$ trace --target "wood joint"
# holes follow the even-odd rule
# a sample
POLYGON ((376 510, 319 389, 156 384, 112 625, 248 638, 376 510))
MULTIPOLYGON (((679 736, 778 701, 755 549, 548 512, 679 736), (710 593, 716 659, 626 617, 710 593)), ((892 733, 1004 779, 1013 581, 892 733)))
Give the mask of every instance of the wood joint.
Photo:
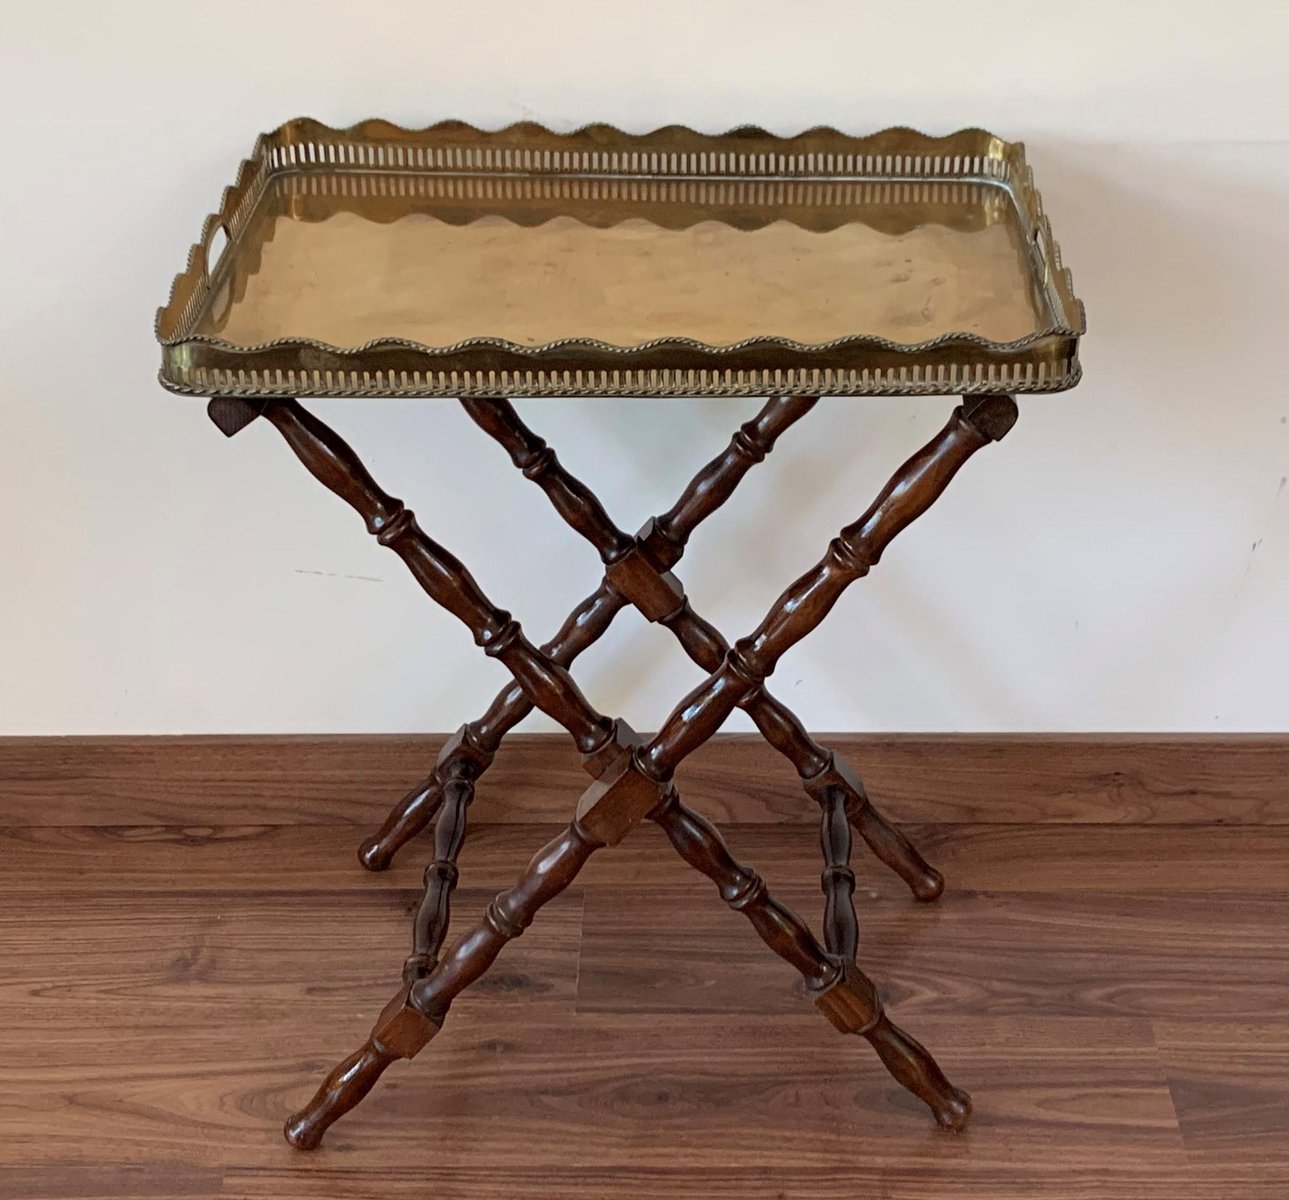
POLYGON ((764 902, 768 887, 758 873, 746 868, 741 877, 729 886, 721 888, 721 895, 728 907, 734 911, 741 912, 764 902))
POLYGON ((739 699, 749 696, 753 690, 762 686, 770 671, 764 668, 750 639, 741 639, 728 651, 724 666, 745 685, 739 699))
POLYGON ((878 560, 880 554, 869 554, 863 544, 853 544, 838 536, 829 543, 829 554, 840 568, 855 578, 859 578, 867 574, 878 560))
POLYGON ((1002 440, 1012 428, 1018 418, 1019 412, 1015 399, 1006 394, 965 397, 961 410, 962 418, 987 440, 993 442, 1002 440))
POLYGON ((460 726, 441 748, 435 764, 436 770, 442 780, 461 778, 469 779, 478 778, 492 763, 496 755, 479 744, 474 737, 470 725, 460 726))
POLYGON ((825 867, 821 874, 821 885, 825 892, 830 890, 839 883, 845 886, 853 893, 856 883, 855 871, 847 865, 841 864, 832 864, 825 867))
POLYGON ((427 888, 436 879, 442 880, 448 887, 455 888, 459 878, 459 868, 455 862, 445 859, 436 859, 427 865, 423 874, 423 886, 427 888))
POLYGON ((209 418, 226 437, 231 437, 256 419, 263 411, 262 403, 235 397, 213 397, 208 401, 207 410, 209 418))
POLYGON ((392 501, 397 506, 397 510, 383 522, 372 529, 378 543, 384 547, 391 547, 401 538, 413 532, 420 533, 414 514, 410 509, 402 506, 401 501, 392 501))
POLYGON ((406 984, 382 1011, 373 1028, 371 1040, 378 1050, 396 1058, 413 1058, 439 1031, 443 1022, 416 1007, 410 1000, 410 987, 406 984))
POLYGON ((848 806, 852 797, 859 798, 866 804, 867 798, 861 778, 851 763, 831 750, 827 754, 827 761, 823 769, 803 779, 803 787, 815 801, 822 804, 831 790, 839 790, 846 795, 848 806))
POLYGON ((687 539, 686 535, 658 517, 650 517, 635 535, 635 543, 656 563, 674 565, 683 555, 687 539))
POLYGON ((612 846, 621 842, 631 830, 659 806, 665 790, 641 771, 631 750, 618 755, 584 792, 577 806, 575 823, 587 836, 600 845, 612 846))
POLYGON ((649 622, 659 622, 676 613, 685 602, 684 588, 673 574, 657 565, 640 545, 636 544, 625 553, 607 565, 605 576, 611 586, 630 601, 649 622))
POLYGON ((582 755, 582 767, 588 774, 597 779, 612 771, 616 771, 623 762, 629 761, 635 750, 643 744, 643 738, 621 717, 613 721, 609 736, 591 751, 582 755))
POLYGON ((485 919, 500 936, 508 941, 516 939, 523 933, 527 923, 522 923, 512 920, 499 904, 498 899, 494 899, 489 905, 485 913, 485 919))
POLYGON ((840 959, 833 959, 838 969, 832 981, 813 993, 814 1003, 840 1032, 864 1035, 877 1025, 883 1014, 882 1006, 873 983, 854 963, 840 959))
MULTIPOLYGON (((522 632, 519 622, 511 617, 509 612, 498 610, 489 623, 481 625, 475 636, 476 645, 480 645, 488 657, 501 658, 514 648, 522 632)), ((513 669, 521 687, 525 686, 523 681, 513 669)))

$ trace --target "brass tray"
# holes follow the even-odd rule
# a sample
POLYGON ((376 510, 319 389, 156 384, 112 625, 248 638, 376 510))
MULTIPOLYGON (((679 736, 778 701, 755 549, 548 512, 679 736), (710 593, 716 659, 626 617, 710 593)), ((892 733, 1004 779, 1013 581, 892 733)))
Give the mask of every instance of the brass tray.
POLYGON ((635 136, 602 124, 559 135, 530 122, 488 132, 454 120, 413 132, 376 119, 342 130, 301 118, 261 137, 201 234, 156 321, 164 387, 187 394, 252 396, 935 394, 1060 391, 1079 380, 1078 341, 1086 325, 1019 144, 973 128, 938 138, 901 128, 855 138, 824 127, 784 139, 752 126, 709 136, 676 125, 635 136))

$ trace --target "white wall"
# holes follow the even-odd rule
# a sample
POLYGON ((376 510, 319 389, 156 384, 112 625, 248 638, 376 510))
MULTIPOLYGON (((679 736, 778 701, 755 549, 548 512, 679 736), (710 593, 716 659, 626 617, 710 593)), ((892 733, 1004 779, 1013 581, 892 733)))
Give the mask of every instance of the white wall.
MULTIPOLYGON (((1026 141, 1090 320, 1083 386, 1067 396, 1029 400, 1009 441, 976 457, 942 502, 781 666, 774 685, 818 729, 1272 730, 1289 728, 1289 139, 1289 15, 1275 3, 1094 0, 1056 6, 1007 2, 554 4, 122 0, 4 5, 0 52, 0 563, 0 733, 445 730, 478 713, 504 678, 343 507, 306 476, 266 425, 225 442, 193 402, 160 390, 151 320, 200 225, 258 132, 300 113, 343 124, 373 114, 414 125, 456 115, 490 127, 529 117, 566 129, 599 118, 636 130, 678 120, 711 130, 753 121, 787 134, 820 122, 858 132, 901 122, 940 132, 971 123, 1026 141)), ((319 403, 387 485, 474 568, 485 589, 543 639, 598 578, 597 561, 451 402, 319 403)), ((949 400, 836 400, 822 404, 699 535, 681 572, 696 606, 733 636, 749 631, 775 596, 947 415, 949 400)), ((628 528, 667 504, 756 402, 544 402, 521 407, 628 528)), ((593 702, 650 729, 697 676, 663 632, 626 615, 579 672, 593 702)))

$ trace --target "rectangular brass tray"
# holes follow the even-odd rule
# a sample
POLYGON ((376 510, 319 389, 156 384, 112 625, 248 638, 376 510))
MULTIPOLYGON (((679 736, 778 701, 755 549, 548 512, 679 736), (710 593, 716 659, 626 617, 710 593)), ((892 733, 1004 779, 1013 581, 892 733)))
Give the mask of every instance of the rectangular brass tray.
POLYGON ((784 139, 751 126, 712 136, 674 125, 638 136, 599 124, 561 135, 527 122, 489 133, 455 121, 412 132, 375 119, 342 131, 302 118, 260 137, 156 317, 165 387, 195 395, 364 395, 371 396, 897 394, 1060 391, 1079 380, 1078 341, 1086 325, 1019 144, 973 129, 938 138, 902 128, 854 138, 823 127, 784 139))

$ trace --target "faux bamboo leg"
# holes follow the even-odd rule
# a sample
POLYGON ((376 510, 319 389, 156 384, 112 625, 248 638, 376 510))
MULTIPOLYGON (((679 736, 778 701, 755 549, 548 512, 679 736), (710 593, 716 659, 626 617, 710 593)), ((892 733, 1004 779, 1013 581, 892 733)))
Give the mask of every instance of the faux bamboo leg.
POLYGON ((397 1059, 414 1057, 437 1034, 455 997, 485 973, 507 942, 520 935, 543 905, 568 887, 599 843, 575 821, 535 855, 517 884, 496 896, 477 925, 458 939, 428 974, 401 990, 382 1013, 365 1045, 330 1072, 306 1107, 288 1119, 284 1131, 288 1142, 300 1149, 315 1149, 332 1123, 356 1106, 370 1091, 386 1068, 397 1059))
MULTIPOLYGON (((751 467, 765 460, 781 434, 813 408, 817 398, 782 396, 769 399, 758 414, 737 430, 727 448, 698 472, 672 508, 651 523, 659 542, 659 552, 669 568, 678 562, 693 531, 727 501, 751 467)), ((399 849, 428 826, 436 811, 444 773, 471 766, 476 779, 486 770, 506 734, 533 710, 521 688, 513 685, 500 692, 485 715, 463 727, 460 738, 441 753, 434 772, 414 788, 394 808, 377 834, 363 843, 358 855, 365 868, 376 871, 387 869, 399 849)), ((629 601, 606 580, 572 612, 556 635, 540 649, 562 667, 569 667, 579 654, 599 639, 629 601)))
POLYGON ((820 839, 824 862, 820 885, 825 895, 824 942, 830 956, 853 962, 857 959, 859 939, 858 921, 854 905, 855 875, 850 865, 851 849, 850 827, 845 810, 845 796, 839 792, 829 792, 822 801, 820 839))
MULTIPOLYGON (((345 443, 292 401, 266 401, 261 408, 312 474, 361 513, 370 531, 402 556, 425 591, 470 627, 477 642, 509 668, 525 697, 561 722, 572 736, 594 781, 581 800, 574 823, 534 858, 516 886, 498 897, 477 927, 461 938, 428 973, 412 982, 389 1004, 364 1047, 334 1070, 307 1108, 287 1123, 287 1139, 304 1148, 317 1145, 328 1125, 362 1099, 393 1059, 413 1056, 435 1035, 456 995, 485 972, 507 941, 521 933, 543 903, 568 886, 595 847, 618 843, 645 815, 653 815, 685 858, 715 881, 730 905, 746 913, 765 941, 801 971, 826 1016, 840 1029, 867 1037, 897 1079, 931 1106, 942 1126, 961 1129, 970 1114, 969 1100, 946 1081, 926 1051, 886 1019, 872 984, 851 962, 825 954, 796 916, 770 898, 759 878, 731 857, 713 826, 681 806, 668 782, 682 759, 709 738, 732 709, 760 690, 783 652, 818 625, 848 584, 866 573, 892 538, 940 495, 960 466, 981 446, 1004 435, 1015 418, 1015 405, 1007 396, 964 403, 941 434, 903 466, 862 519, 843 530, 819 565, 789 588, 753 635, 729 649, 721 666, 671 714, 658 736, 643 748, 629 730, 592 709, 565 669, 529 643, 509 614, 492 606, 460 563, 419 529, 409 511, 377 487, 345 443)), ((422 945, 439 929, 431 912, 422 945)))
MULTIPOLYGON (((718 630, 693 610, 678 581, 667 568, 676 562, 684 543, 676 544, 665 521, 649 523, 634 540, 615 526, 592 491, 563 467, 553 450, 524 423, 508 400, 462 399, 461 404, 477 424, 505 449, 515 465, 540 486, 565 521, 597 549, 607 568, 606 578, 648 618, 670 628, 692 659, 710 672, 720 668, 730 648, 718 630)), ((924 860, 904 834, 887 822, 871 803, 854 766, 815 741, 794 713, 760 686, 739 701, 768 742, 794 765, 808 793, 821 803, 825 790, 843 791, 850 820, 878 858, 900 876, 919 900, 935 900, 943 893, 944 877, 924 860)))
POLYGON ((521 935, 542 906, 569 886, 595 849, 616 844, 662 802, 662 791, 635 767, 632 748, 623 748, 606 762, 580 800, 576 816, 563 833, 535 854, 516 885, 496 897, 474 928, 460 937, 424 977, 406 984, 382 1014, 364 1047, 333 1070, 305 1109, 289 1119, 284 1130, 288 1141, 302 1149, 316 1148, 329 1125, 352 1108, 368 1093, 386 1067, 395 1059, 414 1057, 439 1030, 455 997, 485 973, 507 942, 521 935))
POLYGON ((410 984, 427 975, 434 966, 446 935, 450 918, 451 897, 458 880, 457 858, 466 835, 467 810, 474 796, 474 784, 467 779, 450 780, 443 789, 443 800, 435 827, 435 857, 424 872, 424 894, 413 924, 412 952, 404 964, 404 982, 410 984))
MULTIPOLYGON (((713 736, 733 710, 760 689, 786 650, 816 629, 849 585, 868 573, 897 534, 925 512, 943 494, 952 478, 980 448, 1005 436, 1016 420, 1017 408, 1011 396, 993 395, 963 401, 942 431, 897 470, 870 508, 836 537, 819 563, 787 588, 752 635, 735 643, 720 666, 675 707, 659 732, 638 756, 642 770, 660 783, 668 782, 683 759, 713 736)), ((825 787, 832 782, 826 773, 820 781, 825 787)))
POLYGON ((378 486, 346 441, 294 400, 265 400, 261 414, 272 423, 308 471, 361 516, 370 534, 401 557, 424 592, 469 627, 477 644, 507 667, 530 702, 554 718, 569 732, 584 758, 591 758, 613 741, 614 722, 591 706, 567 671, 531 643, 509 613, 493 605, 461 562, 421 530, 412 512, 378 486))
MULTIPOLYGON (((849 958, 826 953, 797 915, 773 898, 757 873, 734 858, 716 828, 703 817, 683 806, 673 789, 652 816, 684 859, 716 884, 721 896, 730 907, 746 916, 766 944, 801 973, 816 1004, 840 1032, 859 1034, 870 1042, 894 1079, 929 1106, 937 1122, 946 1129, 962 1130, 971 1117, 970 1096, 950 1083, 927 1050, 888 1019, 872 982, 849 958)), ((849 935, 837 926, 832 931, 843 943, 849 935)))
MULTIPOLYGON (((640 770, 634 757, 641 741, 623 722, 608 718, 594 709, 565 669, 531 644, 508 613, 492 605, 462 563, 420 529, 411 511, 377 485, 345 440, 294 401, 268 400, 259 407, 311 474, 359 513, 371 534, 401 557, 425 592, 469 627, 478 645, 508 668, 526 699, 565 726, 581 753, 583 765, 594 781, 579 802, 576 818, 563 835, 535 857, 518 885, 497 897, 481 924, 456 942, 445 958, 403 988, 382 1014, 365 1045, 330 1074, 307 1108, 287 1121, 287 1139, 303 1149, 317 1145, 329 1123, 358 1103, 394 1059, 414 1056, 436 1033, 453 998, 487 969, 505 942, 519 935, 542 904, 567 886, 595 847, 616 844, 658 804, 663 789, 640 770)), ((444 781, 442 859, 453 867, 439 876, 444 887, 429 887, 418 921, 408 975, 419 976, 433 957, 441 938, 470 783, 468 771, 460 779, 444 781)))

